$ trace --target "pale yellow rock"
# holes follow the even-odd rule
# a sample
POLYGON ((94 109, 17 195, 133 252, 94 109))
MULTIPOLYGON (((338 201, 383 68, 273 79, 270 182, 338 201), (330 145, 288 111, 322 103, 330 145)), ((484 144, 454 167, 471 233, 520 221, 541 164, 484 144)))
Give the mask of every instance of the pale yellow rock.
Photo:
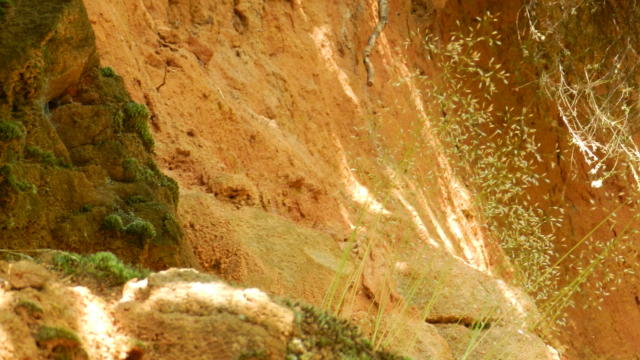
POLYGON ((9 283, 11 288, 16 289, 21 289, 29 287, 39 289, 43 288, 50 279, 52 274, 42 266, 32 262, 26 261, 20 261, 12 264, 7 267, 7 280, 9 283))

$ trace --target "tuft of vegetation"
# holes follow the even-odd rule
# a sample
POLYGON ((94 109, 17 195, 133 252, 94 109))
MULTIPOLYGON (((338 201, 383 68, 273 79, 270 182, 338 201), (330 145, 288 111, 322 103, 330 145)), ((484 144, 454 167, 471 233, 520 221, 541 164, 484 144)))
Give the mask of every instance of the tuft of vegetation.
POLYGON ((561 218, 547 214, 528 200, 528 190, 538 185, 543 179, 535 170, 536 164, 540 161, 534 129, 528 126, 528 116, 526 109, 496 108, 493 104, 497 103, 498 84, 508 85, 509 74, 493 58, 487 59, 481 56, 481 49, 495 48, 501 44, 499 34, 492 28, 497 18, 489 13, 484 15, 475 27, 455 32, 445 42, 433 36, 427 36, 425 44, 431 58, 440 67, 441 79, 426 84, 431 88, 430 93, 438 102, 437 113, 441 114, 437 127, 437 134, 460 179, 476 193, 475 204, 482 214, 488 230, 497 240, 516 267, 519 283, 531 294, 541 299, 549 297, 555 286, 558 271, 549 272, 555 252, 552 229, 560 224, 561 218))
POLYGON ((35 336, 36 341, 39 347, 47 349, 50 353, 47 358, 57 360, 80 359, 84 359, 88 358, 86 351, 82 347, 79 337, 72 331, 61 327, 41 326, 35 336))
POLYGON ((125 104, 123 110, 127 126, 132 128, 139 136, 147 150, 152 151, 155 144, 148 126, 148 121, 150 114, 146 106, 132 101, 125 104))
POLYGON ((143 119, 147 119, 150 115, 148 110, 146 106, 142 104, 139 104, 135 102, 131 101, 124 105, 124 112, 126 117, 131 120, 143 119))
POLYGON ((80 276, 87 275, 103 280, 105 280, 114 285, 120 285, 134 278, 145 278, 150 272, 145 269, 139 269, 126 265, 112 253, 108 252, 100 252, 90 255, 82 255, 66 252, 57 252, 53 258, 53 264, 56 269, 63 272, 68 275, 76 275, 80 276))
POLYGON ((155 184, 157 182, 156 175, 149 167, 142 165, 138 159, 134 158, 128 158, 122 161, 122 165, 124 172, 124 177, 126 181, 131 182, 143 181, 151 184, 155 184))
POLYGON ((133 195, 124 200, 129 205, 139 204, 149 202, 149 201, 146 197, 139 195, 133 195))
POLYGON ((153 224, 132 214, 121 212, 115 212, 105 217, 102 224, 102 229, 123 233, 134 236, 143 241, 154 239, 157 234, 156 230, 153 224))
POLYGON ((259 349, 261 350, 249 350, 242 353, 240 355, 237 360, 254 360, 265 359, 269 356, 267 356, 267 352, 265 350, 259 349))
POLYGON ((125 225, 124 231, 125 233, 136 236, 142 239, 152 239, 156 237, 156 231, 154 226, 149 222, 141 219, 137 219, 132 222, 126 226, 125 225))
POLYGON ((168 188, 177 201, 179 189, 177 182, 173 179, 165 175, 161 172, 153 161, 149 161, 145 164, 141 164, 139 160, 135 158, 127 158, 122 163, 125 181, 132 182, 142 181, 150 185, 164 187, 168 188))
POLYGON ((44 150, 37 146, 27 145, 25 148, 25 152, 27 156, 33 158, 42 163, 46 165, 54 167, 59 167, 68 168, 71 166, 62 159, 56 156, 52 152, 44 150))
MULTIPOLYGON (((22 138, 24 135, 24 129, 21 123, 14 121, 0 121, 0 140, 5 141, 10 141, 16 139, 22 138)), ((0 9, 2 8, 0 5, 0 9)))
POLYGON ((14 309, 16 312, 25 311, 30 317, 35 318, 40 318, 44 312, 42 308, 37 304, 31 301, 22 299, 15 305, 14 309))
POLYGON ((116 73, 111 67, 103 67, 100 69, 100 73, 103 77, 112 78, 118 75, 116 73))
POLYGON ((35 194, 37 191, 36 187, 31 183, 25 180, 20 180, 16 177, 14 173, 14 169, 12 165, 6 164, 0 168, 0 184, 3 182, 7 184, 12 188, 17 191, 21 192, 25 192, 35 194), (3 177, 5 179, 2 181, 3 177))
POLYGON ((286 359, 293 360, 314 358, 333 359, 359 359, 382 360, 409 360, 408 358, 382 351, 376 351, 368 340, 363 337, 358 328, 343 319, 339 319, 323 311, 308 305, 284 301, 295 313, 295 320, 294 333, 288 343, 286 359))
POLYGON ((103 222, 102 227, 103 229, 116 231, 119 232, 124 230, 124 224, 121 216, 117 214, 111 214, 107 216, 106 216, 103 222))
POLYGON ((35 338, 38 343, 42 344, 54 341, 64 341, 73 344, 80 345, 80 340, 78 336, 72 331, 64 328, 59 327, 41 326, 36 334, 35 338))

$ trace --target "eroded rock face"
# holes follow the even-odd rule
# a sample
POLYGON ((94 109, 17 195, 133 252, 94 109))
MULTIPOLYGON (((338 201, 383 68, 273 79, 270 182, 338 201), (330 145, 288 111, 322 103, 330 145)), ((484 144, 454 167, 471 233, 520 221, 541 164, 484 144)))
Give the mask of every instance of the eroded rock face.
POLYGON ((153 142, 148 129, 148 110, 143 106, 132 102, 120 78, 110 69, 101 69, 97 58, 93 34, 82 1, 42 1, 18 0, 6 7, 0 21, 3 30, 0 34, 0 187, 0 247, 25 249, 36 248, 57 248, 80 252, 111 250, 129 261, 141 262, 156 268, 169 265, 190 264, 189 256, 182 246, 182 234, 175 218, 178 195, 177 185, 156 168, 153 158, 153 142))
POLYGON ((234 360, 239 359, 328 359, 363 358, 375 360, 401 360, 399 356, 374 350, 353 326, 310 306, 275 300, 260 289, 234 287, 215 277, 189 269, 174 269, 152 274, 146 279, 133 279, 123 286, 107 287, 94 275, 79 272, 63 281, 60 274, 53 268, 46 270, 47 263, 39 264, 30 261, 0 262, 0 269, 16 267, 27 279, 47 271, 47 283, 42 287, 27 287, 0 289, 0 340, 0 359, 44 358, 89 359, 157 359, 163 360, 204 359, 234 360))
POLYGON ((196 359, 232 359, 244 356, 264 354, 264 358, 281 359, 285 356, 287 339, 291 333, 294 319, 293 312, 285 307, 276 304, 263 292, 257 289, 236 289, 213 277, 188 269, 173 269, 152 275, 148 279, 127 284, 123 293, 123 300, 116 307, 117 316, 125 329, 143 341, 155 343, 148 353, 150 357, 156 359, 179 359, 183 358, 196 359))

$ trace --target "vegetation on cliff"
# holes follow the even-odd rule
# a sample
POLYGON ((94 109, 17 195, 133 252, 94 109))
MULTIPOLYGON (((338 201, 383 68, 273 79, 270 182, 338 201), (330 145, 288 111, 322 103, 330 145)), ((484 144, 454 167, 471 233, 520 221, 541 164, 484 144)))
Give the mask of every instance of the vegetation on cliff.
POLYGON ((3 190, 0 194, 0 246, 4 248, 26 249, 33 248, 57 248, 82 252, 102 250, 111 250, 130 261, 141 262, 153 267, 187 264, 186 255, 180 252, 182 235, 174 217, 178 196, 177 184, 159 171, 153 160, 153 141, 148 127, 149 111, 144 105, 133 102, 124 88, 122 80, 112 69, 99 67, 93 34, 81 1, 60 2, 19 0, 13 3, 2 19, 3 32, 0 36, 0 154, 0 186, 3 190), (121 230, 103 226, 105 219, 115 213, 126 220, 121 230))

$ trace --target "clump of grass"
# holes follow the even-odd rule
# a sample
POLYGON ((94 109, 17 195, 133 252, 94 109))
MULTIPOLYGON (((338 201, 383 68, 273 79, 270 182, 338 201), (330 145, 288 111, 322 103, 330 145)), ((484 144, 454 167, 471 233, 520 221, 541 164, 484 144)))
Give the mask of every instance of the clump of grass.
POLYGON ((59 252, 54 255, 53 260, 53 265, 59 270, 69 275, 89 275, 101 279, 106 280, 115 285, 120 285, 134 278, 145 278, 150 272, 145 269, 137 269, 125 264, 113 254, 109 252, 100 252, 90 255, 82 255, 66 252, 59 252))
POLYGON ((124 224, 121 216, 117 214, 111 214, 107 216, 106 216, 104 220, 103 221, 102 227, 107 230, 111 230, 119 232, 124 230, 124 224))
POLYGON ((103 77, 112 78, 116 76, 116 72, 110 67, 103 67, 100 69, 100 73, 103 77))
POLYGON ((146 106, 132 101, 124 105, 124 112, 127 118, 133 120, 141 119, 145 119, 149 117, 149 112, 146 106))
POLYGON ((317 358, 365 359, 378 360, 408 360, 408 358, 381 351, 376 351, 368 340, 363 337, 358 328, 343 319, 339 319, 323 311, 310 306, 297 303, 285 302, 295 313, 294 335, 289 339, 286 360, 317 358))
POLYGON ((156 183, 156 177, 152 170, 146 166, 142 165, 138 159, 134 158, 128 158, 122 161, 122 167, 124 171, 124 176, 126 181, 132 182, 143 181, 150 183, 156 183))
POLYGON ((548 276, 541 282, 537 281, 551 266, 551 260, 554 255, 554 235, 548 229, 560 224, 559 217, 549 216, 536 206, 528 202, 527 191, 543 179, 534 171, 538 160, 538 145, 534 136, 534 129, 527 125, 528 116, 525 108, 520 111, 510 108, 494 109, 498 83, 508 84, 508 73, 493 59, 483 59, 479 50, 484 47, 492 48, 501 44, 499 34, 492 30, 492 24, 498 20, 490 14, 486 14, 475 27, 466 32, 462 31, 453 33, 444 46, 439 39, 429 35, 426 39, 426 46, 434 63, 439 64, 442 77, 431 84, 431 93, 437 100, 441 117, 437 126, 437 133, 452 163, 459 165, 454 169, 476 195, 475 202, 487 225, 487 229, 498 241, 516 267, 519 281, 528 292, 540 298, 547 298, 553 290, 557 276, 548 276))
POLYGON ((156 186, 168 187, 177 200, 179 189, 177 182, 171 178, 165 175, 161 172, 153 161, 150 161, 145 164, 141 164, 139 160, 135 158, 127 158, 122 163, 125 181, 132 182, 143 181, 148 184, 156 186))
MULTIPOLYGON (((0 121, 0 140, 5 141, 10 141, 16 139, 22 138, 24 135, 24 129, 21 123, 14 121, 8 121, 0 121)), ((0 5, 0 9, 2 8, 0 5)))
POLYGON ((140 219, 138 219, 133 221, 129 224, 124 227, 124 232, 128 234, 136 236, 143 239, 152 239, 156 237, 156 231, 154 226, 150 222, 140 219))
POLYGON ((142 141, 147 150, 152 151, 154 147, 155 143, 148 127, 149 111, 146 106, 135 102, 128 102, 123 109, 128 126, 132 127, 136 132, 142 141))
POLYGON ((49 166, 69 168, 71 166, 62 159, 57 157, 52 152, 44 150, 37 146, 27 145, 25 148, 25 152, 27 156, 31 157, 44 164, 49 166))

